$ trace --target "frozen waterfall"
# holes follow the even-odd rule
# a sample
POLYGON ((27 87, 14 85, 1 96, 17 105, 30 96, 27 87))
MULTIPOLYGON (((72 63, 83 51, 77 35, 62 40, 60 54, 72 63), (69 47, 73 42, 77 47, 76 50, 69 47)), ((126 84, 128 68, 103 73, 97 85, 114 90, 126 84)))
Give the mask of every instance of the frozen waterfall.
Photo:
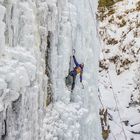
POLYGON ((97 31, 96 18, 97 0, 26 0, 0 0, 0 27, 1 31, 0 36, 0 114, 0 139, 5 140, 101 140, 101 135, 98 111, 98 98, 97 93, 98 69, 99 47, 97 31), (68 74, 69 68, 70 58, 73 54, 73 49, 77 50, 75 54, 78 62, 84 62, 85 66, 84 69, 83 78, 84 90, 82 87, 78 76, 77 75, 75 88, 72 94, 65 84, 65 78, 68 74), (70 103, 71 97, 73 101, 70 103))

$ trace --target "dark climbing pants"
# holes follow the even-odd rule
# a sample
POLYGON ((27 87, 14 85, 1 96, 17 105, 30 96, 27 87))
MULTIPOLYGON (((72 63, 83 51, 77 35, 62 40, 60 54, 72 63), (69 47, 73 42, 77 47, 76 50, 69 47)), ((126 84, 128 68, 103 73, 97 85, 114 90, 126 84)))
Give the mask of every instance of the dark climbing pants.
POLYGON ((73 76, 73 80, 71 90, 73 90, 75 86, 75 82, 76 76, 73 76))
POLYGON ((76 75, 75 71, 72 71, 69 73, 70 77, 71 75, 73 79, 71 88, 72 92, 75 86, 76 75))

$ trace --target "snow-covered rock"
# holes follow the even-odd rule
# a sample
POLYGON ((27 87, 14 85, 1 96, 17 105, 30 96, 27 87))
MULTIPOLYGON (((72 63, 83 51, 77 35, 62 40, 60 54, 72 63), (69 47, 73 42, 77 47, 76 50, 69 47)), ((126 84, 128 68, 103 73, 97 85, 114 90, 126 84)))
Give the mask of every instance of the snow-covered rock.
POLYGON ((99 47, 95 14, 97 6, 97 1, 85 0, 78 1, 70 0, 16 0, 6 1, 0 0, 0 27, 1 31, 0 36, 0 105, 0 139, 9 140, 88 140, 101 140, 100 131, 100 127, 98 115, 98 108, 97 83, 99 47), (65 83, 65 78, 68 74, 69 69, 74 66, 73 63, 69 66, 73 53, 73 49, 77 50, 75 54, 79 63, 84 62, 85 66, 83 76, 84 90, 77 75, 76 84, 73 94, 70 92, 65 83))
POLYGON ((112 117, 109 123, 110 125, 111 133, 109 139, 111 140, 115 138, 120 140, 129 139, 139 140, 139 135, 135 133, 139 133, 140 127, 139 123, 140 119, 139 115, 139 92, 137 88, 136 83, 138 84, 138 78, 136 78, 138 71, 139 63, 140 47, 139 45, 140 43, 138 38, 140 37, 139 32, 140 29, 139 24, 140 20, 139 15, 140 17, 139 6, 139 0, 124 0, 118 2, 107 10, 107 9, 102 12, 100 11, 98 16, 99 20, 99 32, 101 39, 102 50, 100 60, 100 71, 99 86, 102 98, 103 105, 108 108, 109 113, 112 117), (137 129, 133 128, 133 124, 137 124, 137 129))

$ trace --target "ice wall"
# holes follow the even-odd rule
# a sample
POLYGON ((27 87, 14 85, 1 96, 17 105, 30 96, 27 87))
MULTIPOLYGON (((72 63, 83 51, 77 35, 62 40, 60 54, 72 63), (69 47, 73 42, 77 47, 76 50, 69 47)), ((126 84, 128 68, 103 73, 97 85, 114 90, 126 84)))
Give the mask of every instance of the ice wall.
POLYGON ((97 80, 98 62, 98 56, 99 50, 98 39, 96 31, 96 21, 95 14, 97 3, 97 1, 89 0, 7 0, 0 0, 0 27, 1 31, 0 36, 1 41, 0 48, 2 50, 0 53, 0 138, 3 140, 20 140, 24 139, 33 140, 81 140, 100 140, 100 126, 98 116, 97 80), (76 80, 76 86, 72 94, 65 85, 65 78, 68 74, 70 57, 74 48, 76 51, 76 57, 80 63, 84 61, 85 65, 83 77, 84 89, 82 89, 78 76, 76 80), (69 102, 71 98, 73 102, 69 102))
MULTIPOLYGON (((77 12, 77 40, 75 48, 77 51, 77 56, 80 60, 78 61, 84 62, 85 65, 83 77, 84 81, 83 82, 85 86, 84 90, 81 90, 81 86, 80 88, 77 87, 74 94, 81 96, 82 101, 83 103, 83 107, 87 109, 88 111, 87 116, 86 116, 81 120, 81 124, 82 128, 80 132, 80 139, 82 140, 86 140, 101 139, 99 133, 100 131, 98 119, 98 103, 97 90, 97 86, 98 58, 99 50, 98 39, 96 29, 96 19, 95 15, 97 3, 97 1, 89 0, 81 0, 80 2, 78 1, 73 1, 74 5, 76 6, 77 12)), ((80 85, 81 84, 77 85, 80 86, 80 85)))
POLYGON ((3 21, 4 16, 5 12, 5 6, 4 8, 1 4, 0 6, 0 25, 1 29, 0 36, 0 48, 1 52, 0 50, 0 56, 1 56, 4 50, 4 46, 3 48, 4 44, 4 40, 5 40, 4 34, 5 28, 5 23, 3 21))
POLYGON ((43 112, 47 92, 45 86, 47 83, 47 78, 45 75, 45 63, 43 53, 41 53, 41 47, 45 47, 45 45, 41 43, 40 37, 41 35, 39 21, 37 18, 37 12, 39 15, 39 10, 35 1, 13 0, 0 0, 0 31, 1 29, 0 38, 0 90, 0 139, 5 140, 23 140, 21 139, 38 140, 42 138, 41 133, 40 126, 42 126, 43 115, 44 110, 43 112))
POLYGON ((97 3, 97 1, 83 0, 78 1, 74 0, 67 1, 67 0, 58 1, 57 5, 57 21, 58 23, 56 28, 57 30, 53 31, 53 42, 51 52, 51 62, 52 76, 53 102, 53 106, 47 108, 47 112, 46 116, 44 120, 44 129, 46 133, 44 137, 47 139, 57 139, 61 140, 65 139, 70 140, 86 140, 101 139, 100 134, 100 125, 98 117, 98 108, 97 85, 98 59, 99 53, 99 47, 97 31, 96 19, 95 14, 97 3), (68 74, 70 58, 73 54, 73 49, 77 50, 76 51, 75 55, 79 63, 80 62, 84 62, 85 65, 83 77, 84 89, 82 87, 79 81, 79 77, 77 76, 75 88, 72 94, 65 85, 65 78, 68 74), (72 102, 69 101, 72 99, 72 102))

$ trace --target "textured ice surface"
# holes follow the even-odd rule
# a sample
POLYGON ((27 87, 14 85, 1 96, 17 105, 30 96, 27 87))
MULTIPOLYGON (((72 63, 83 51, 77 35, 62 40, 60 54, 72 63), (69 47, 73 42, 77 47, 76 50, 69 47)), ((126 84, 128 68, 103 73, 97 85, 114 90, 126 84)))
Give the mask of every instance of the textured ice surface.
POLYGON ((97 83, 98 59, 99 51, 98 39, 96 33, 96 25, 95 14, 97 3, 97 1, 84 0, 78 1, 72 1, 62 0, 58 1, 54 0, 48 0, 44 1, 40 0, 35 1, 27 0, 25 1, 19 0, 11 1, 0 1, 0 50, 1 48, 0 57, 0 138, 7 140, 78 140, 100 140, 100 126, 98 116, 97 83), (73 49, 75 49, 78 62, 84 62, 85 64, 83 78, 84 90, 79 81, 79 77, 77 76, 75 88, 72 95, 65 84, 65 77, 67 76, 69 68, 70 56, 72 56, 73 49), (49 85, 53 96, 53 101, 50 105, 46 107, 47 94, 51 91, 47 91, 49 85), (73 102, 70 102, 71 98, 73 102))

